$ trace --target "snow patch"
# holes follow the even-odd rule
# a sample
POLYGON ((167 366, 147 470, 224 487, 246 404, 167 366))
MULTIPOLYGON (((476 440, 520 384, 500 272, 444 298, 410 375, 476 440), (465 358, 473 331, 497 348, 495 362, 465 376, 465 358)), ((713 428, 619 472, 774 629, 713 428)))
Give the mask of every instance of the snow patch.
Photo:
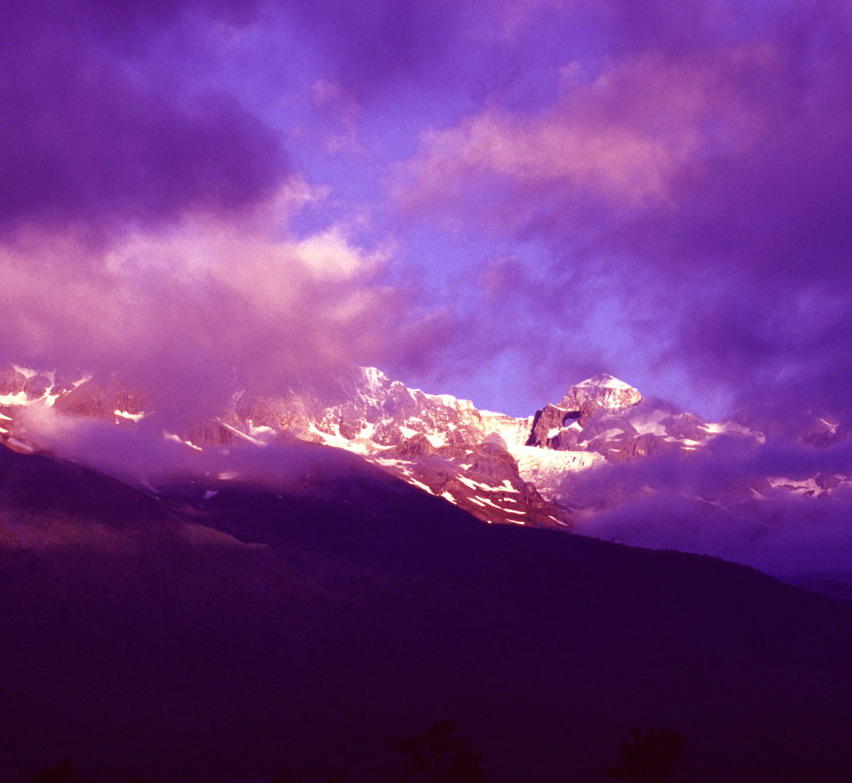
POLYGON ((249 433, 252 437, 261 440, 268 438, 270 439, 276 437, 277 431, 272 427, 264 425, 255 426, 252 420, 248 419, 245 423, 248 425, 249 433))
POLYGON ((520 476, 526 482, 533 483, 541 494, 548 500, 553 500, 558 497, 563 478, 567 473, 585 470, 605 462, 605 458, 596 452, 574 451, 558 451, 529 446, 515 450, 514 455, 517 459, 520 476))
POLYGON ((165 440, 182 444, 200 452, 204 449, 188 440, 184 440, 177 435, 164 430, 163 432, 163 436, 165 440))
POLYGON ((13 437, 8 438, 8 443, 9 443, 26 452, 31 453, 34 451, 33 447, 13 437))
POLYGON ((490 506, 496 509, 503 511, 503 509, 492 501, 486 498, 480 496, 476 496, 470 499, 477 502, 481 505, 485 505, 490 506))
POLYGON ((824 418, 820 418, 821 422, 828 427, 832 435, 836 434, 839 424, 829 421, 824 418))
POLYGON ((135 414, 126 411, 115 409, 113 412, 115 416, 121 418, 132 421, 137 423, 150 414, 146 412, 142 412, 135 414))
POLYGON ((499 413, 491 411, 480 411, 485 435, 495 434, 500 436, 505 443, 510 453, 514 454, 514 450, 525 446, 532 425, 533 417, 515 418, 499 413))
POLYGON ((487 485, 468 478, 459 474, 457 478, 460 482, 472 489, 478 489, 491 490, 494 488, 487 485))
POLYGON ((72 384, 73 389, 76 389, 88 382, 94 377, 92 373, 85 372, 81 378, 74 382, 72 384))
POLYGON ((265 446, 266 443, 230 425, 218 418, 214 420, 225 428, 239 437, 257 446, 265 446))
POLYGON ((39 375, 39 371, 14 364, 12 364, 13 369, 19 374, 23 376, 28 379, 30 379, 39 375))
POLYGON ((604 373, 585 380, 574 386, 581 388, 603 388, 632 391, 637 392, 635 388, 611 375, 604 373))
POLYGON ((435 494, 433 490, 425 484, 411 477, 406 480, 414 486, 427 492, 433 495, 435 494))
POLYGON ((14 394, 0 395, 0 405, 27 405, 32 404, 36 400, 30 400, 24 391, 21 391, 14 394))
POLYGON ((352 442, 340 435, 339 431, 335 434, 328 433, 321 430, 311 421, 309 428, 309 432, 318 436, 324 445, 351 450, 352 442))

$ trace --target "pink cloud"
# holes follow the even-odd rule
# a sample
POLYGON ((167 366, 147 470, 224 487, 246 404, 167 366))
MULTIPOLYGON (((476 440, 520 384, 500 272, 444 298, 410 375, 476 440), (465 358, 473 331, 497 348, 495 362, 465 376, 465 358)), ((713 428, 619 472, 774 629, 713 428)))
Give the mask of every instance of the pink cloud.
POLYGON ((529 211, 524 203, 562 193, 562 198, 587 198, 614 209, 668 208, 675 205, 679 178, 705 165, 706 160, 723 150, 740 152, 756 144, 771 125, 764 103, 742 91, 742 72, 771 72, 778 64, 778 53, 769 45, 757 44, 677 58, 651 51, 606 64, 594 78, 587 78, 576 64, 564 67, 561 93, 549 108, 537 113, 519 113, 491 107, 467 117, 454 127, 424 133, 418 154, 406 164, 398 194, 411 209, 457 207, 462 200, 474 213, 479 203, 505 220, 508 213, 515 213, 514 225, 529 211), (474 189, 488 193, 474 198, 474 189))
POLYGON ((289 193, 277 204, 266 204, 249 219, 228 221, 209 217, 188 218, 166 230, 142 229, 116 237, 109 247, 91 248, 71 233, 48 233, 0 248, 0 325, 3 335, 0 359, 46 369, 79 369, 103 373, 120 372, 140 386, 154 408, 167 417, 197 416, 218 408, 240 386, 272 391, 297 383, 328 383, 353 363, 375 364, 415 343, 425 350, 431 338, 410 308, 407 290, 385 284, 381 276, 392 261, 386 248, 363 248, 350 240, 346 226, 335 225, 306 237, 296 237, 279 225, 308 196, 289 193))

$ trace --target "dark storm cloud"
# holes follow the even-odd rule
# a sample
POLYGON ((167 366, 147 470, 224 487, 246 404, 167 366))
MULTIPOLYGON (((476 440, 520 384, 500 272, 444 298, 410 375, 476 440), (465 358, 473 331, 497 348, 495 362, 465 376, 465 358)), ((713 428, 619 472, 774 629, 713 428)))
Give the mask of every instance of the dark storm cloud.
MULTIPOLYGON (((219 94, 187 95, 178 80, 166 77, 163 63, 150 62, 149 46, 185 6, 204 11, 206 3, 103 3, 64 0, 56 3, 12 3, 4 17, 5 34, 0 47, 0 102, 4 106, 0 127, 0 225, 7 229, 26 224, 61 226, 87 224, 87 228, 131 222, 142 223, 172 219, 187 211, 218 213, 243 207, 269 195, 287 174, 287 161, 279 139, 232 98, 219 94)), ((212 3, 214 12, 227 4, 212 3)))
MULTIPOLYGON (((349 93, 359 98, 369 98, 379 89, 403 77, 424 75, 429 66, 440 60, 442 54, 456 44, 463 12, 463 5, 452 0, 382 0, 378 2, 354 3, 343 0, 291 0, 274 4, 286 17, 295 21, 299 29, 311 43, 320 47, 335 69, 333 75, 349 93)), ((483 4, 477 0, 471 5, 479 7, 483 4)))
MULTIPOLYGON (((181 421, 218 410, 239 383, 276 388, 300 382, 324 382, 354 361, 377 364, 395 331, 421 343, 417 318, 409 318, 408 293, 383 285, 379 277, 387 255, 376 243, 357 244, 344 226, 333 224, 306 237, 297 237, 288 224, 294 213, 324 192, 290 170, 280 129, 274 131, 234 97, 234 83, 221 87, 204 72, 217 70, 260 11, 259 4, 204 0, 110 3, 99 0, 38 1, 10 5, 0 49, 0 182, 0 359, 43 369, 87 370, 104 376, 116 371, 140 388, 167 418, 181 421)), ((374 23, 357 21, 365 11, 347 15, 366 31, 374 23)), ((239 86, 250 94, 254 82, 239 86)))
MULTIPOLYGON (((508 293, 529 316, 513 323, 509 343, 525 328, 541 340, 549 334, 564 342, 556 323, 583 324, 590 312, 616 311, 647 363, 684 367, 698 385, 722 387, 739 397, 740 407, 772 398, 786 407, 804 404, 848 412, 852 331, 848 293, 852 286, 848 231, 852 216, 852 86, 852 24, 847 4, 681 3, 674 7, 649 0, 636 4, 608 3, 581 7, 608 46, 597 62, 566 62, 560 95, 546 109, 527 112, 491 106, 465 117, 459 124, 427 135, 400 188, 400 199, 413 211, 431 210, 549 245, 554 260, 549 269, 530 272, 530 281, 546 280, 548 296, 539 285, 516 285, 508 293), (696 25, 680 24, 688 16, 696 25)), ((588 349, 618 340, 592 328, 588 349)))

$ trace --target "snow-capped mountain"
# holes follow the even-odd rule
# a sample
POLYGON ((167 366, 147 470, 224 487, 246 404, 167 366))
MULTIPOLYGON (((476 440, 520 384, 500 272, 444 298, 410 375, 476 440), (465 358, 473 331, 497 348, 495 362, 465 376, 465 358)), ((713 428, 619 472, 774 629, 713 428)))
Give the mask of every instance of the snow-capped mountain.
MULTIPOLYGON (((548 403, 526 419, 477 409, 471 401, 411 389, 374 368, 359 368, 332 391, 286 390, 276 397, 237 390, 219 416, 200 421, 177 432, 162 428, 163 437, 194 451, 222 448, 237 440, 261 447, 283 436, 349 450, 418 488, 460 506, 486 522, 572 528, 579 500, 572 496, 570 478, 597 466, 666 453, 689 455, 723 433, 761 440, 762 434, 733 423, 715 423, 645 400, 637 389, 605 373, 568 387, 558 404, 548 403)), ((41 372, 11 364, 0 376, 0 437, 11 447, 27 450, 38 446, 38 436, 19 414, 30 407, 47 406, 65 414, 99 418, 123 427, 156 426, 157 414, 131 386, 116 377, 96 378, 87 373, 41 372)), ((844 475, 797 482, 776 476, 771 484, 793 493, 828 493, 850 482, 844 475)), ((836 425, 825 421, 821 439, 842 437, 836 425)), ((750 499, 762 488, 742 487, 743 497, 750 499)), ((595 498, 593 506, 606 505, 606 498, 595 498)))
MULTIPOLYGON (((0 442, 17 451, 44 451, 102 467, 156 494, 175 476, 195 475, 203 503, 230 483, 250 482, 259 465, 272 464, 262 451, 297 442, 345 451, 422 491, 452 504, 487 523, 572 530, 598 538, 635 545, 709 554, 755 566, 786 580, 852 598, 852 574, 845 556, 850 535, 846 510, 852 500, 852 473, 835 458, 831 472, 807 469, 769 471, 751 459, 761 454, 764 432, 732 422, 712 422, 644 397, 637 389, 609 375, 599 375, 568 387, 557 403, 548 403, 524 418, 479 409, 470 401, 410 388, 373 368, 360 368, 328 389, 285 389, 275 396, 237 389, 216 415, 169 424, 149 401, 119 376, 97 377, 81 372, 40 372, 12 365, 0 372, 0 442), (57 441, 56 436, 94 418, 110 425, 80 447, 57 441), (140 439, 106 439, 116 447, 105 466, 89 453, 113 427, 140 439)), ((791 444, 814 459, 847 437, 842 425, 825 412, 805 412, 789 417, 796 429, 791 444)))
MULTIPOLYGON (((178 433, 163 429, 163 436, 197 451, 223 446, 238 439, 262 446, 284 435, 352 451, 421 489, 464 508, 486 522, 541 526, 571 526, 571 508, 559 498, 558 488, 565 473, 585 469, 606 459, 651 452, 653 433, 635 446, 635 427, 619 424, 626 411, 642 403, 639 391, 610 376, 600 375, 569 388, 558 406, 548 405, 529 418, 519 418, 477 409, 471 401, 411 389, 374 368, 361 368, 332 392, 286 391, 275 398, 237 391, 220 417, 199 422, 178 433)), ((1 437, 21 449, 36 444, 24 425, 16 427, 15 412, 31 406, 48 406, 64 413, 100 418, 122 426, 132 426, 157 413, 146 409, 145 400, 116 378, 100 379, 84 373, 64 376, 13 366, 4 374, 0 392, 0 415, 4 416, 1 437)))

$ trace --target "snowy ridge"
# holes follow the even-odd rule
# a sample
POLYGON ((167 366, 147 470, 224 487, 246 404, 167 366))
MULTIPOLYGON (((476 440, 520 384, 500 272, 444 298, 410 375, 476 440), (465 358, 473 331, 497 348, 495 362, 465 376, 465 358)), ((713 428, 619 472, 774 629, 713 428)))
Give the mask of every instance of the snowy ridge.
POLYGON ((558 407, 566 409, 581 408, 584 403, 593 403, 606 410, 613 411, 620 411, 642 402, 642 395, 638 390, 626 383, 608 374, 599 374, 569 388, 558 407))
MULTIPOLYGON (((731 422, 711 423, 691 414, 654 407, 634 387, 608 374, 597 375, 568 388, 558 404, 547 404, 531 416, 519 418, 477 408, 472 401, 407 387, 376 368, 358 368, 333 391, 285 390, 278 396, 254 396, 242 390, 234 393, 222 414, 178 432, 162 429, 163 438, 189 450, 226 449, 237 441, 260 449, 282 437, 291 437, 353 452, 421 490, 454 503, 487 522, 570 527, 583 509, 574 506, 570 477, 604 464, 631 460, 666 451, 687 456, 722 435, 761 439, 763 435, 731 422)), ((133 427, 157 416, 138 395, 114 378, 93 379, 91 374, 44 372, 10 364, 0 375, 0 441, 20 449, 32 448, 27 432, 16 427, 17 411, 37 405, 52 406, 63 413, 101 418, 118 426, 133 427)), ((803 496, 838 491, 851 483, 848 477, 820 477, 821 485, 778 478, 764 488, 749 489, 748 497, 766 497, 774 490, 803 496)), ((813 435, 820 443, 841 436, 831 419, 820 418, 813 435)))

